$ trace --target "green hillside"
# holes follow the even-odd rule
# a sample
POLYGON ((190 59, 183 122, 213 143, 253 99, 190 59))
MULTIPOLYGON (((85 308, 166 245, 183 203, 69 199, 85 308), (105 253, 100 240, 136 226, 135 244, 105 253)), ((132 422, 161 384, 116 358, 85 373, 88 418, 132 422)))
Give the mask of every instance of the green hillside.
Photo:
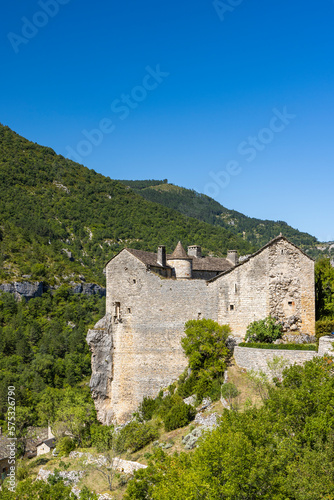
POLYGON ((84 280, 104 284, 103 268, 106 261, 125 246, 153 251, 161 244, 165 244, 171 252, 180 238, 185 245, 192 244, 201 244, 205 253, 224 255, 228 248, 237 248, 242 253, 248 253, 254 250, 251 244, 227 229, 188 217, 175 210, 147 201, 124 185, 63 157, 55 153, 52 149, 30 142, 4 126, 0 125, 0 198, 1 202, 0 225, 0 282, 28 279, 43 281, 53 285, 74 281, 84 280))
POLYGON ((310 250, 310 254, 315 253, 310 249, 314 249, 317 239, 309 234, 301 232, 293 228, 283 221, 278 221, 264 220, 248 217, 234 210, 229 210, 213 199, 203 194, 171 184, 166 179, 162 181, 157 180, 141 181, 121 181, 147 200, 159 203, 166 207, 174 209, 187 216, 193 217, 217 227, 222 227, 241 237, 243 237, 258 249, 280 233, 281 233, 303 249, 310 250))

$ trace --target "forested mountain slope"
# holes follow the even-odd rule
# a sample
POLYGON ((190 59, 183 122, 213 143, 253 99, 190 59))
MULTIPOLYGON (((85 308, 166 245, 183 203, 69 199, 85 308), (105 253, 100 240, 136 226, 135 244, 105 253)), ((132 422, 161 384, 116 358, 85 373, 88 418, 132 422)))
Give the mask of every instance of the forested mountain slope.
POLYGON ((199 244, 207 254, 224 255, 229 248, 236 248, 242 253, 249 253, 255 249, 250 243, 223 227, 212 227, 209 223, 188 217, 175 210, 146 200, 124 185, 63 157, 57 154, 51 149, 28 141, 7 127, 0 125, 0 282, 28 279, 44 281, 52 285, 74 281, 84 280, 104 284, 103 268, 106 261, 125 246, 152 251, 160 244, 165 244, 170 253, 180 238, 184 245, 199 244))
POLYGON ((249 217, 237 211, 228 209, 210 197, 192 190, 173 185, 168 183, 167 179, 162 180, 136 181, 121 181, 147 200, 159 203, 169 208, 173 208, 183 214, 211 224, 216 227, 222 227, 245 239, 257 248, 259 248, 281 233, 297 245, 306 250, 311 250, 309 254, 314 253, 311 249, 315 249, 317 239, 309 234, 301 232, 289 226, 286 222, 280 221, 263 220, 249 217))

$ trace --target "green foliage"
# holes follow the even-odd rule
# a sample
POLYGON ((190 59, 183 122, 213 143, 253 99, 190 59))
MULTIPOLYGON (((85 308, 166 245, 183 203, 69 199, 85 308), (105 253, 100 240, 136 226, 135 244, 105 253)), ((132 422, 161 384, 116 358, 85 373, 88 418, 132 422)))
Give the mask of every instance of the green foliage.
POLYGON ((114 448, 117 453, 121 453, 128 450, 131 452, 137 451, 156 439, 158 438, 159 434, 158 428, 157 424, 151 422, 143 423, 135 421, 132 421, 120 430, 114 437, 114 448))
POLYGON ((112 438, 113 426, 103 426, 100 424, 93 424, 90 426, 91 442, 92 446, 95 446, 98 452, 103 452, 111 449, 112 445, 112 438))
POLYGON ((87 282, 104 284, 105 279, 102 271, 105 263, 126 245, 155 252, 159 244, 166 243, 168 251, 172 251, 180 238, 184 244, 200 244, 205 252, 214 252, 223 257, 228 248, 236 248, 245 253, 250 253, 254 248, 238 234, 234 234, 227 228, 217 227, 182 214, 178 211, 147 201, 126 186, 101 175, 59 155, 52 150, 33 143, 16 134, 7 127, 0 125, 1 156, 0 161, 0 194, 1 202, 0 225, 1 229, 0 248, 1 280, 25 281, 24 275, 30 275, 29 280, 41 280, 52 285, 72 281, 81 283, 82 275, 87 282), (71 251, 72 259, 63 250, 71 251))
POLYGON ((184 398, 193 394, 197 394, 197 400, 201 401, 204 396, 209 396, 214 400, 219 400, 221 379, 226 368, 226 362, 230 358, 231 353, 226 344, 229 335, 231 330, 228 325, 220 325, 212 320, 206 319, 188 321, 185 325, 185 336, 181 341, 183 349, 189 360, 189 366, 192 373, 185 372, 179 379, 179 385, 177 391, 178 395, 184 398))
POLYGON ((320 337, 331 334, 334 330, 334 318, 327 318, 325 319, 316 321, 315 329, 317 341, 319 344, 319 341, 320 337))
POLYGON ((142 402, 139 406, 139 413, 142 420, 147 421, 147 420, 151 420, 155 411, 157 410, 158 406, 158 399, 154 399, 149 397, 144 397, 142 402))
POLYGON ((74 450, 76 446, 74 441, 71 437, 67 436, 64 436, 57 441, 56 447, 58 454, 59 457, 67 457, 70 453, 70 452, 74 450))
POLYGON ((315 269, 316 304, 316 319, 334 318, 334 269, 331 265, 329 258, 321 258, 316 262, 315 269))
POLYGON ((208 319, 190 320, 185 325, 185 336, 181 341, 183 349, 189 360, 189 367, 195 372, 200 372, 203 370, 213 377, 218 376, 223 374, 226 368, 226 360, 230 357, 230 352, 226 345, 227 339, 231 331, 228 325, 220 325, 212 320, 208 319))
POLYGON ((161 500, 172 500, 176 498, 199 499, 218 499, 234 500, 238 499, 295 500, 334 499, 334 437, 333 430, 334 366, 332 358, 324 357, 307 362, 304 366, 295 365, 285 370, 282 384, 276 387, 271 385, 268 389, 268 396, 261 407, 252 407, 243 412, 224 412, 219 426, 211 432, 207 433, 193 453, 168 456, 160 451, 152 458, 148 468, 137 472, 129 485, 125 496, 126 500, 142 499, 161 500))
MULTIPOLYGON (((53 485, 48 482, 40 481, 34 481, 31 479, 27 479, 27 480, 20 482, 17 487, 15 492, 12 492, 5 488, 0 493, 0 500, 32 500, 30 499, 39 500, 76 500, 77 498, 71 491, 71 486, 65 486, 63 482, 60 481, 53 485)), ((98 497, 89 496, 90 500, 96 499, 98 497)))
POLYGON ((0 419, 4 419, 7 408, 7 388, 12 385, 16 387, 15 394, 17 407, 27 411, 27 425, 45 425, 54 418, 60 395, 59 391, 68 385, 73 386, 90 376, 91 372, 89 349, 85 339, 88 327, 94 324, 103 313, 105 300, 97 296, 88 296, 68 293, 67 287, 60 287, 54 295, 47 293, 28 302, 15 302, 13 295, 5 293, 0 293, 0 419))
POLYGON ((196 412, 195 408, 190 405, 187 405, 182 401, 171 407, 168 413, 164 416, 164 420, 165 430, 168 432, 175 429, 186 426, 190 421, 194 419, 196 412))
POLYGON ((232 403, 232 400, 239 396, 240 393, 235 385, 231 382, 226 382, 228 383, 223 384, 221 388, 221 393, 222 397, 226 399, 231 407, 232 403))
POLYGON ((312 344, 276 344, 260 343, 252 342, 254 343, 243 342, 237 345, 240 347, 255 348, 263 349, 267 349, 290 350, 297 350, 314 351, 318 350, 316 346, 312 344))
POLYGON ((172 184, 168 184, 166 179, 163 181, 121 181, 147 200, 158 203, 166 207, 174 209, 187 216, 193 217, 197 219, 213 225, 225 228, 237 235, 245 234, 245 239, 257 248, 259 248, 281 233, 288 237, 292 242, 301 247, 312 248, 313 252, 316 252, 316 248, 317 239, 309 234, 301 232, 293 228, 283 221, 278 221, 262 220, 248 217, 234 210, 229 210, 210 197, 192 190, 179 187, 172 184))
POLYGON ((267 343, 271 343, 276 340, 281 338, 283 333, 282 329, 282 325, 278 323, 273 317, 270 316, 264 319, 252 322, 248 327, 246 332, 245 339, 251 342, 267 343))

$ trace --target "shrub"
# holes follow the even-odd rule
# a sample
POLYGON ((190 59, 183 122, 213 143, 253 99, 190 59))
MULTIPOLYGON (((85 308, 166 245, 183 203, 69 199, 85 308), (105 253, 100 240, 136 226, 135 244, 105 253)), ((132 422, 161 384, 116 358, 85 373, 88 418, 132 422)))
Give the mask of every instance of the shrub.
POLYGON ((91 442, 92 446, 95 446, 98 452, 103 452, 111 449, 112 443, 112 436, 113 426, 103 426, 100 424, 92 424, 90 428, 91 438, 91 442))
POLYGON ((56 449, 58 453, 59 457, 66 456, 68 456, 70 452, 74 450, 75 448, 75 444, 74 440, 70 437, 68 436, 64 436, 57 442, 56 449))
POLYGON ((153 399, 149 397, 144 397, 142 402, 139 407, 139 414, 142 419, 146 421, 152 419, 154 413, 158 406, 159 401, 158 398, 154 399, 153 399))
POLYGON ((183 399, 194 394, 196 392, 196 388, 197 378, 194 373, 192 373, 185 379, 182 375, 179 379, 179 385, 177 391, 177 392, 183 399))
POLYGON ((221 388, 221 394, 223 398, 225 398, 228 402, 231 407, 232 404, 232 399, 236 398, 240 393, 235 385, 236 384, 230 383, 232 382, 228 382, 224 384, 223 384, 221 388))
POLYGON ((185 404, 182 400, 182 402, 178 403, 171 408, 169 412, 165 415, 164 420, 165 430, 168 432, 177 428, 186 426, 190 421, 194 419, 196 412, 195 408, 190 405, 185 404))
POLYGON ((121 453, 128 450, 132 452, 137 451, 158 438, 159 436, 158 426, 152 422, 144 423, 133 421, 128 424, 123 428, 120 431, 115 437, 115 452, 121 453))
POLYGON ((315 327, 317 342, 319 342, 320 337, 327 335, 328 335, 334 331, 334 318, 327 318, 329 319, 319 320, 317 321, 315 327))
POLYGON ((278 324, 273 317, 270 316, 264 319, 252 322, 248 327, 246 333, 245 340, 249 340, 251 342, 266 342, 271 343, 278 339, 282 338, 282 325, 278 324))
POLYGON ((226 344, 227 339, 231 331, 229 325, 220 325, 212 320, 208 319, 190 320, 185 325, 185 336, 181 341, 183 349, 189 360, 189 365, 193 372, 197 373, 201 370, 206 370, 213 377, 223 374, 226 368, 226 362, 229 358, 231 353, 226 344))
POLYGON ((212 389, 213 385, 213 379, 206 371, 202 371, 199 376, 195 387, 195 391, 197 398, 198 402, 202 401, 202 399, 206 396, 208 396, 212 389))

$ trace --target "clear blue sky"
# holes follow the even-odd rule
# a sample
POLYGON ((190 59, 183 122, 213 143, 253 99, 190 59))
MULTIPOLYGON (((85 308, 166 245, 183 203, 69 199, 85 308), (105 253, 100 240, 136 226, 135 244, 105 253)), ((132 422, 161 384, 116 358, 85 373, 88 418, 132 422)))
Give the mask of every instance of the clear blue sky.
POLYGON ((167 178, 170 182, 210 194, 225 206, 255 217, 286 221, 293 226, 316 236, 322 241, 334 240, 333 207, 334 161, 334 2, 330 0, 315 1, 295 0, 223 0, 219 2, 190 0, 162 2, 154 0, 133 1, 41 0, 13 1, 7 3, 1 18, 1 121, 28 139, 53 148, 57 153, 70 157, 72 151, 83 164, 115 179, 167 178))

